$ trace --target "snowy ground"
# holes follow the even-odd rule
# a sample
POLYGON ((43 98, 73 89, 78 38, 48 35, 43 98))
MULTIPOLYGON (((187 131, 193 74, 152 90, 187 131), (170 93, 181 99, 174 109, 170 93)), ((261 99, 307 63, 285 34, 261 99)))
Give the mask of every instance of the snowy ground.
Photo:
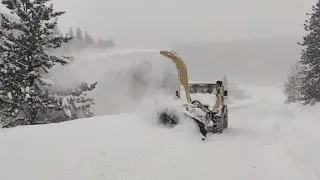
MULTIPOLYGON (((100 116, 57 124, 0 129, 0 180, 143 180, 208 180, 216 179, 221 180, 307 180, 320 179, 320 158, 319 107, 300 107, 296 105, 283 105, 284 98, 279 87, 259 87, 240 85, 234 86, 230 84, 229 127, 224 133, 211 135, 203 143, 197 128, 192 122, 184 120, 177 126, 171 129, 157 125, 155 117, 155 103, 152 98, 157 98, 157 107, 178 107, 180 102, 173 103, 172 100, 150 94, 148 98, 138 103, 135 98, 131 98, 132 90, 132 72, 139 67, 140 62, 147 59, 152 59, 153 69, 150 77, 161 74, 158 70, 162 61, 158 54, 153 54, 148 50, 149 57, 145 58, 139 55, 132 55, 131 51, 119 53, 130 54, 130 58, 122 56, 117 53, 102 54, 94 53, 89 54, 85 52, 70 66, 61 70, 53 70, 53 79, 58 87, 68 87, 77 82, 85 81, 90 82, 98 81, 97 87, 91 95, 96 99, 95 113, 100 116), (236 87, 241 89, 232 89, 236 87), (252 97, 247 99, 243 97, 252 97)), ((206 100, 203 95, 193 95, 201 100, 210 103, 210 99, 206 100)), ((155 89, 150 86, 149 93, 155 89)))
POLYGON ((247 88, 252 94, 252 99, 245 102, 237 101, 230 105, 229 117, 230 127, 222 134, 212 135, 203 143, 194 125, 185 121, 181 124, 171 129, 155 125, 150 106, 147 114, 141 114, 141 112, 104 116, 57 124, 6 129, 0 131, 0 180, 121 180, 139 180, 143 179, 150 180, 193 180, 197 179, 208 180, 216 179, 223 180, 249 180, 253 179, 266 180, 305 180, 320 179, 320 152, 319 114, 316 108, 302 109, 294 105, 290 106, 284 105, 282 100, 274 97, 281 97, 281 93, 275 88, 269 88, 265 94, 266 88, 247 88))

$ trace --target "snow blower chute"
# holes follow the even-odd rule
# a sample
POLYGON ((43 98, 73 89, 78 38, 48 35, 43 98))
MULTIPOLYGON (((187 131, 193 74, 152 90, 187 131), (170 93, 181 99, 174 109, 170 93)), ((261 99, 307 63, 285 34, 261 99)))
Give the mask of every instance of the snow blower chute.
MULTIPOLYGON (((179 83, 179 87, 175 94, 177 98, 181 99, 180 84, 185 91, 185 99, 186 101, 183 106, 184 113, 186 117, 194 120, 199 127, 200 131, 203 136, 202 140, 205 139, 208 132, 217 133, 222 133, 224 129, 228 127, 228 110, 226 100, 228 93, 224 88, 222 81, 216 81, 215 88, 215 92, 216 97, 212 104, 206 105, 202 104, 200 101, 191 99, 189 89, 187 69, 185 64, 181 57, 177 53, 173 51, 160 51, 160 54, 168 58, 174 62, 176 66, 178 73, 179 83)), ((158 113, 160 123, 166 124, 175 125, 179 123, 179 119, 177 115, 168 111, 162 111, 158 113)))

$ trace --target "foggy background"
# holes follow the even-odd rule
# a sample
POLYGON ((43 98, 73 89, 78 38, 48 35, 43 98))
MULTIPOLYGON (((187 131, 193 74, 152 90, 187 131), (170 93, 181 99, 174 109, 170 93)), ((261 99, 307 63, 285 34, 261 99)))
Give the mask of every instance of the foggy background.
MULTIPOLYGON (((88 1, 72 0, 51 0, 56 10, 67 11, 58 19, 59 29, 63 32, 67 32, 70 27, 86 30, 96 39, 113 37, 117 50, 130 49, 144 50, 149 49, 174 49, 186 62, 191 80, 215 81, 225 75, 231 78, 239 79, 248 83, 263 84, 282 84, 286 77, 286 72, 294 61, 299 60, 301 47, 297 44, 305 33, 303 23, 307 18, 306 14, 318 0, 218 0, 214 1, 210 0, 195 1, 187 0, 137 0, 133 1, 125 0, 92 0, 88 1)), ((129 60, 130 56, 125 56, 129 60)), ((113 62, 118 63, 118 60, 113 62)))
POLYGON ((265 85, 271 85, 282 86, 287 77, 287 73, 291 65, 296 61, 300 60, 300 54, 301 46, 296 43, 303 38, 297 37, 293 37, 291 38, 278 38, 262 40, 254 40, 220 43, 205 43, 175 44, 174 48, 184 59, 187 65, 190 78, 196 81, 214 81, 214 79, 220 79, 225 75, 230 78, 238 80, 238 81, 246 84, 265 85))
POLYGON ((300 36, 304 33, 303 26, 304 21, 307 17, 306 14, 317 1, 313 0, 222 0, 204 0, 200 1, 184 0, 137 0, 133 1, 125 0, 92 0, 88 1, 74 0, 51 0, 57 10, 62 10, 68 12, 59 19, 59 28, 63 31, 67 31, 69 27, 79 27, 84 28, 95 37, 107 38, 111 36, 116 40, 119 47, 155 46, 168 45, 175 42, 213 42, 230 41, 263 38, 285 37, 300 36))
POLYGON ((300 59, 300 48, 297 44, 305 33, 303 23, 309 17, 305 14, 311 11, 312 6, 318 1, 314 0, 220 0, 215 1, 209 0, 196 1, 186 0, 137 0, 133 1, 121 0, 92 0, 88 1, 70 0, 52 0, 57 9, 68 12, 59 19, 61 31, 67 31, 69 27, 80 27, 85 29, 95 37, 100 37, 104 38, 113 37, 119 49, 173 49, 185 59, 192 80, 214 81, 226 74, 230 77, 241 79, 249 83, 270 84, 282 84, 286 77, 286 72, 292 63, 300 59))

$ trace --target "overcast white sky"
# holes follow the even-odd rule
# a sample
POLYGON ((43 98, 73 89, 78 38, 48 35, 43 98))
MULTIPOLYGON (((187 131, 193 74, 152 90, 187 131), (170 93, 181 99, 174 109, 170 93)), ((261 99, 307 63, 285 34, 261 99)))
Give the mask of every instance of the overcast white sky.
POLYGON ((98 37, 107 38, 111 35, 118 45, 129 45, 154 43, 152 44, 162 43, 198 41, 226 41, 253 38, 258 38, 292 36, 303 35, 304 31, 302 25, 307 17, 305 13, 311 11, 311 6, 315 4, 317 0, 92 0, 91 0, 51 0, 57 10, 62 10, 67 12, 59 20, 60 27, 64 32, 71 26, 85 29, 96 38, 98 37))

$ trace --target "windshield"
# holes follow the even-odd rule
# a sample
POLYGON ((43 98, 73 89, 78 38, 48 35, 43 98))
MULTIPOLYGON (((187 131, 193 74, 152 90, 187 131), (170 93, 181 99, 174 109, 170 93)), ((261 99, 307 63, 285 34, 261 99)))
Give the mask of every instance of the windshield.
POLYGON ((204 83, 206 84, 200 83, 197 83, 193 84, 189 84, 189 89, 190 93, 208 93, 210 94, 215 93, 215 89, 216 85, 214 84, 210 84, 204 83))

